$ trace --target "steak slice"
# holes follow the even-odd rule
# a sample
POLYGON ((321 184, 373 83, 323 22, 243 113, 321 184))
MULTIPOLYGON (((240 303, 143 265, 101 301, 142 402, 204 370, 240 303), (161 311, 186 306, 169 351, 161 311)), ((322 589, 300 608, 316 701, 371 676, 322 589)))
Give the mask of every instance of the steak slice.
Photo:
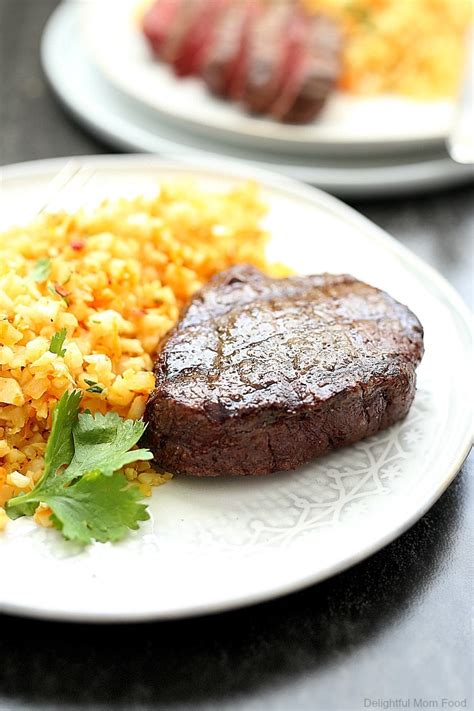
POLYGON ((301 73, 301 80, 292 108, 281 117, 285 122, 302 124, 312 122, 322 110, 330 94, 335 88, 341 73, 341 60, 342 38, 339 28, 330 18, 323 15, 319 15, 310 19, 310 25, 307 44, 307 50, 301 73))
POLYGON ((294 14, 294 5, 286 0, 273 0, 272 4, 254 20, 249 32, 247 56, 247 64, 243 83, 241 100, 248 109, 256 113, 265 113, 271 105, 275 102, 285 77, 288 50, 287 33, 294 14))
POLYGON ((215 95, 224 97, 228 95, 231 87, 236 81, 236 77, 241 77, 245 63, 249 31, 252 19, 257 7, 255 0, 243 0, 239 3, 232 2, 220 16, 216 25, 211 42, 201 66, 200 73, 208 89, 215 95))
POLYGON ((203 5, 207 0, 181 0, 177 10, 170 25, 168 34, 162 45, 159 58, 171 65, 179 58, 183 44, 184 44, 189 32, 200 12, 203 5))
POLYGON ((296 101, 304 81, 304 76, 309 59, 307 44, 307 39, 310 29, 309 19, 302 13, 297 10, 289 23, 287 33, 287 49, 282 83, 274 103, 268 107, 268 113, 274 118, 283 121, 292 109, 296 101))
POLYGON ((220 15, 226 8, 227 0, 204 0, 201 5, 182 42, 179 52, 174 61, 173 65, 175 72, 178 76, 188 76, 199 73, 203 64, 209 46, 213 40, 215 27, 220 15))
POLYGON ((178 17, 182 4, 182 0, 160 0, 152 5, 144 15, 142 25, 143 31, 151 47, 154 54, 158 57, 162 57, 164 48, 167 42, 169 35, 174 24, 178 17))
POLYGON ((289 37, 294 34, 293 51, 290 55, 290 63, 281 92, 270 110, 272 117, 290 123, 309 123, 320 113, 328 97, 335 88, 341 72, 341 59, 342 35, 337 25, 328 17, 321 15, 312 17, 296 12, 292 27, 289 27, 289 37))
POLYGON ((237 475, 263 475, 274 471, 292 469, 335 448, 355 442, 393 424, 407 414, 415 394, 415 369, 423 354, 423 328, 411 311, 382 291, 346 275, 322 275, 272 279, 250 266, 242 265, 218 274, 196 295, 164 343, 155 365, 156 386, 147 403, 148 440, 157 466, 170 472, 202 476, 237 475))

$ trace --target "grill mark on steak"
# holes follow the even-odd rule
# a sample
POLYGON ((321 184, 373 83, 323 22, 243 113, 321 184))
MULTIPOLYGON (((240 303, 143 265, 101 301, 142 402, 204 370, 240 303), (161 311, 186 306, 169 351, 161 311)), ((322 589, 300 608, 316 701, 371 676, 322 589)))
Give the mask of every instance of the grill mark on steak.
POLYGON ((158 466, 173 472, 205 476, 265 474, 278 469, 292 469, 336 447, 351 444, 386 427, 405 416, 415 393, 415 369, 423 354, 423 330, 410 310, 379 290, 346 275, 323 275, 272 280, 251 266, 237 266, 217 275, 193 298, 175 329, 167 336, 155 366, 156 387, 147 404, 148 438, 158 466))

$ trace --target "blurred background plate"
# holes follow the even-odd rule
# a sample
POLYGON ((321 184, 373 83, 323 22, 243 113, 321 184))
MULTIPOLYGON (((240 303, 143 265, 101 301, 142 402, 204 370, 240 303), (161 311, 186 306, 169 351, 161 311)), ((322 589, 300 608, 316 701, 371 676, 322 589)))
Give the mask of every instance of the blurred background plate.
POLYGON ((416 192, 450 186, 472 180, 474 176, 472 167, 460 166, 451 161, 444 150, 440 150, 390 158, 354 159, 350 160, 324 157, 282 156, 268 151, 240 148, 231 144, 202 137, 162 121, 154 110, 137 103, 133 98, 124 96, 106 81, 96 69, 80 36, 81 3, 67 2, 58 7, 47 24, 42 43, 42 61, 45 72, 53 89, 64 105, 77 119, 97 136, 120 150, 155 153, 176 159, 207 156, 211 158, 220 156, 254 164, 315 185, 341 197, 372 197, 416 192))
POLYGON ((112 4, 109 0, 96 0, 81 4, 83 8, 81 27, 91 58, 107 80, 125 95, 154 110, 159 117, 206 137, 229 141, 239 146, 265 149, 287 154, 340 155, 387 155, 395 152, 442 146, 453 120, 454 102, 450 100, 422 101, 394 95, 371 97, 359 97, 345 93, 334 93, 319 118, 310 124, 297 126, 252 116, 232 103, 215 98, 206 89, 203 82, 196 78, 178 79, 170 69, 153 58, 140 29, 140 17, 137 0, 121 0, 112 4))

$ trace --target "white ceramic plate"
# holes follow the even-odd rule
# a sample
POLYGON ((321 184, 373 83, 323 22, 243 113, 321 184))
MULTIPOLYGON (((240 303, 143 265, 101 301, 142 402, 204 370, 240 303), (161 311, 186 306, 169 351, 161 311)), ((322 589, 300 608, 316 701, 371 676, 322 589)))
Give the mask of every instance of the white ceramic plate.
POLYGON ((81 43, 79 28, 79 8, 76 2, 68 2, 59 6, 48 23, 42 42, 42 60, 44 69, 51 85, 62 102, 74 117, 101 139, 122 150, 154 153, 176 160, 182 158, 217 158, 218 154, 242 162, 277 171, 289 177, 311 183, 341 197, 369 197, 389 195, 441 188, 472 180, 474 176, 473 168, 456 164, 448 158, 445 152, 416 154, 382 159, 338 159, 306 156, 286 157, 266 151, 247 149, 196 135, 160 120, 156 112, 140 105, 134 100, 117 91, 105 81, 90 60, 81 43))
MULTIPOLYGON (((67 190, 57 198, 57 206, 70 207, 96 202, 106 195, 142 193, 153 190, 159 180, 191 176, 204 186, 222 190, 245 176, 259 179, 269 208, 267 226, 272 235, 268 256, 284 261, 299 272, 349 272, 386 290, 415 310, 426 330, 426 354, 419 369, 417 396, 407 420, 361 443, 332 454, 298 470, 255 479, 199 480, 179 476, 154 492, 150 505, 152 520, 119 544, 92 545, 83 551, 61 541, 58 532, 39 528, 24 518, 10 523, 0 540, 1 575, 0 608, 7 612, 66 620, 121 621, 180 617, 224 610, 272 598, 322 580, 375 552, 413 524, 439 497, 458 471, 471 443, 471 413, 469 401, 470 336, 467 311, 451 287, 429 267, 364 218, 326 194, 262 172, 246 173, 227 167, 167 165, 152 157, 102 157, 79 159, 95 176, 80 193, 67 190)), ((42 202, 48 183, 64 164, 59 160, 12 166, 4 170, 1 212, 3 224, 24 218, 42 202)))
POLYGON ((414 149, 442 143, 446 136, 453 118, 454 103, 450 100, 428 101, 413 100, 396 95, 371 98, 360 98, 346 94, 334 94, 317 120, 307 126, 293 126, 251 116, 231 103, 213 97, 198 78, 177 79, 169 68, 154 60, 140 30, 137 9, 137 0, 123 0, 113 3, 113 11, 110 0, 96 0, 82 4, 84 9, 82 26, 92 57, 104 75, 112 84, 126 95, 153 109, 159 116, 207 137, 224 139, 245 147, 270 148, 275 151, 293 154, 328 153, 348 156, 348 152, 385 154, 407 148, 414 149))

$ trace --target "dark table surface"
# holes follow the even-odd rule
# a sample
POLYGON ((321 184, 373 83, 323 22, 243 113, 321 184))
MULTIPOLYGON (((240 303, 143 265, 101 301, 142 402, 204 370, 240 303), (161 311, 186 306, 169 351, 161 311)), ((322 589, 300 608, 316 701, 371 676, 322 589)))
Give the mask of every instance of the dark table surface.
MULTIPOLYGON (((472 708, 470 619, 472 607, 472 556, 473 463, 471 458, 437 504, 409 532, 363 563, 319 585, 280 600, 239 611, 194 620, 126 626, 66 625, 0 616, 0 709, 41 708, 129 708, 292 711, 301 710, 341 711, 368 708, 472 708)), ((84 133, 65 116, 46 86, 37 60, 41 29, 58 0, 0 0, 0 160, 2 164, 49 157, 112 152, 110 148, 84 133)), ((474 188, 468 187, 428 196, 373 202, 357 202, 354 206, 439 270, 472 306, 473 284, 474 188)), ((0 578, 15 572, 2 570, 0 562, 0 578)))

